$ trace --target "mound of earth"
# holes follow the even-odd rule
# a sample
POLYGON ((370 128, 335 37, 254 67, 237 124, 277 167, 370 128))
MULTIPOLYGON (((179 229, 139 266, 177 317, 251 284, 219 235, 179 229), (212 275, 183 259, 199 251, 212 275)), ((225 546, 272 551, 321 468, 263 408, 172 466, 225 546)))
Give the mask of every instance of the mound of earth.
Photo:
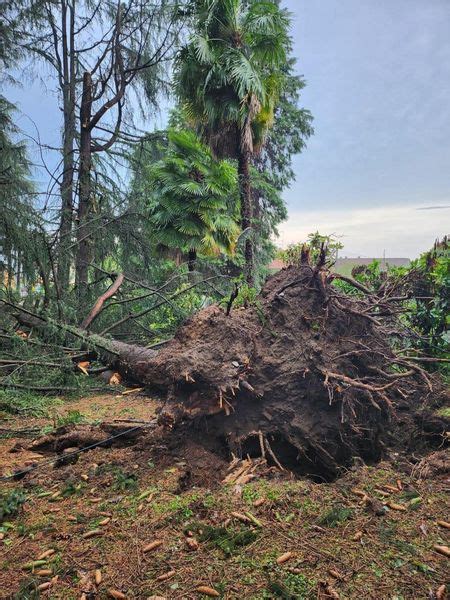
MULTIPOLYGON (((250 307, 231 310, 230 314, 218 306, 211 306, 195 314, 178 332, 175 338, 152 358, 134 365, 142 382, 163 391, 164 406, 159 415, 159 422, 169 428, 190 427, 199 441, 222 452, 251 457, 261 456, 298 474, 329 480, 360 457, 365 463, 379 460, 387 444, 392 444, 392 434, 398 441, 399 431, 405 443, 417 442, 418 427, 422 428, 424 408, 443 402, 440 382, 433 382, 420 366, 394 354, 388 336, 394 334, 392 316, 385 320, 381 315, 388 310, 379 300, 344 295, 331 285, 333 275, 323 269, 304 264, 297 268, 290 267, 269 278, 257 301, 250 307)), ((427 436, 441 441, 446 426, 439 420, 428 428, 427 436)))
POLYGON ((327 270, 323 260, 313 266, 305 255, 300 266, 286 268, 268 279, 259 297, 250 306, 239 308, 210 306, 193 315, 178 331, 175 338, 157 351, 91 336, 91 340, 114 368, 160 394, 163 403, 158 418, 159 426, 181 440, 190 435, 194 441, 225 458, 263 457, 271 464, 318 481, 331 480, 356 461, 371 463, 379 460, 389 447, 415 448, 425 441, 438 445, 445 441, 447 426, 444 420, 436 417, 432 410, 444 402, 444 394, 440 381, 426 373, 421 365, 393 352, 392 340, 399 335, 397 313, 402 297, 382 286, 376 296, 354 281, 355 295, 344 294, 333 282, 336 275, 327 270))

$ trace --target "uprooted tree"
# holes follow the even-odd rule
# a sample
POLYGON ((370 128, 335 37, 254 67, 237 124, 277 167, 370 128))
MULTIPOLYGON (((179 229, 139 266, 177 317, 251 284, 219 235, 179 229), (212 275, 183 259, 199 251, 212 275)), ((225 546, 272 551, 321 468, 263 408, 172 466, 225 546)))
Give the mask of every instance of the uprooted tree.
MULTIPOLYGON (((343 277, 358 290, 356 297, 342 293, 332 280, 342 277, 327 270, 324 252, 313 266, 305 250, 298 266, 292 266, 269 278, 255 303, 247 307, 233 308, 231 298, 226 309, 215 304, 197 312, 178 330, 175 336, 158 351, 105 338, 72 327, 59 325, 97 351, 103 362, 120 371, 122 375, 161 393, 161 407, 157 423, 164 429, 190 431, 212 450, 239 456, 262 456, 271 463, 299 474, 329 480, 358 458, 368 462, 379 460, 386 448, 402 442, 407 445, 427 437, 441 443, 445 440, 446 424, 432 414, 432 409, 444 401, 443 387, 438 378, 425 371, 419 358, 393 352, 392 340, 406 332, 400 328, 398 316, 404 296, 387 282, 373 294, 359 282, 343 277)), ((22 325, 44 330, 50 325, 44 318, 10 305, 9 310, 22 325)))

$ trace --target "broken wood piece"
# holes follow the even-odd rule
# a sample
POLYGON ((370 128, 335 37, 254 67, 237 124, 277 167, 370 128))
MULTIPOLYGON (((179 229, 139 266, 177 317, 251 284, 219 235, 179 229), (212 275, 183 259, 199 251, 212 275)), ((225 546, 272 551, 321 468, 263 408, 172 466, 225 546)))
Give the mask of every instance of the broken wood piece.
POLYGON ((241 513, 237 512, 231 512, 231 516, 240 521, 246 523, 250 523, 251 521, 251 519, 247 516, 241 513))
POLYGON ((276 559, 276 563, 280 565, 281 564, 283 564, 288 561, 294 557, 294 553, 290 551, 287 552, 281 555, 276 559))
POLYGON ((438 520, 437 523, 440 527, 442 527, 446 529, 450 529, 450 523, 442 520, 438 520))
POLYGON ((185 541, 186 541, 186 544, 190 550, 194 551, 198 549, 199 548, 199 544, 197 540, 193 537, 187 537, 185 541))
POLYGON ((197 593, 198 592, 204 594, 210 597, 218 597, 221 595, 215 589, 209 586, 203 585, 201 585, 196 588, 197 593))
POLYGON ((161 575, 156 578, 156 581, 161 582, 168 580, 176 574, 176 572, 175 570, 171 570, 161 575))
POLYGON ((144 545, 143 552, 146 553, 147 553, 154 550, 159 547, 163 544, 163 541, 158 539, 150 543, 145 546, 144 545))
POLYGON ((127 596, 123 593, 118 590, 112 589, 108 589, 108 592, 109 596, 117 600, 127 600, 127 596))
POLYGON ((407 510, 406 506, 392 502, 387 502, 386 505, 393 510, 400 511, 405 511, 407 510))
POLYGON ((100 529, 95 529, 87 532, 82 535, 82 538, 87 539, 94 538, 92 537, 97 537, 103 535, 103 531, 100 529))
POLYGON ((37 558, 37 560, 43 560, 53 555, 56 551, 53 549, 49 549, 41 553, 37 558))
POLYGON ((122 396, 129 395, 131 394, 140 392, 145 390, 145 388, 143 387, 136 387, 138 388, 134 388, 128 389, 123 392, 122 391, 122 396))
POLYGON ((438 553, 444 556, 449 557, 450 557, 450 548, 449 546, 439 545, 435 544, 433 547, 434 550, 438 553))

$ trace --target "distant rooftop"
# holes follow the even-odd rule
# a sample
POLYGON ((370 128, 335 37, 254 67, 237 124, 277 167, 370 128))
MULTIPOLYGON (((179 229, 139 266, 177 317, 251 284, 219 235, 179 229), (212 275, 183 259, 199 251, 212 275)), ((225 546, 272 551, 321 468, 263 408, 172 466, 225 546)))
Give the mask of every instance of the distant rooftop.
MULTIPOLYGON (((335 271, 343 273, 350 273, 353 267, 360 265, 369 265, 375 260, 379 262, 381 270, 385 270, 389 266, 395 267, 404 266, 408 266, 410 263, 410 259, 398 257, 372 258, 363 257, 351 258, 344 257, 342 258, 338 258, 334 266, 335 271)), ((269 270, 274 271, 278 271, 287 265, 279 258, 275 258, 268 266, 269 270)))

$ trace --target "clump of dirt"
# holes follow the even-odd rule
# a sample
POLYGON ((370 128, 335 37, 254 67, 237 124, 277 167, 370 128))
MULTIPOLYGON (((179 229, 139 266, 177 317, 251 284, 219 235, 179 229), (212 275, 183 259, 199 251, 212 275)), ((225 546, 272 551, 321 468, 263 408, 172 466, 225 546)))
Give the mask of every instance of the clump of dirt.
MULTIPOLYGON (((263 456, 272 464, 277 464, 297 474, 310 476, 318 481, 331 480, 358 458, 369 464, 380 459, 387 444, 392 444, 392 432, 399 443, 399 431, 406 445, 417 434, 417 412, 422 406, 432 407, 441 401, 441 384, 431 379, 420 366, 394 354, 388 337, 395 334, 394 312, 384 298, 351 297, 340 292, 332 283, 333 275, 321 266, 312 266, 305 261, 300 267, 288 267, 270 278, 253 306, 232 310, 229 315, 219 306, 211 306, 194 315, 153 359, 145 364, 144 382, 163 391, 164 406, 158 421, 170 429, 190 426, 193 436, 202 444, 215 446, 219 452, 226 450, 238 456, 263 456)), ((442 441, 446 426, 442 421, 433 427, 431 436, 442 441)))

